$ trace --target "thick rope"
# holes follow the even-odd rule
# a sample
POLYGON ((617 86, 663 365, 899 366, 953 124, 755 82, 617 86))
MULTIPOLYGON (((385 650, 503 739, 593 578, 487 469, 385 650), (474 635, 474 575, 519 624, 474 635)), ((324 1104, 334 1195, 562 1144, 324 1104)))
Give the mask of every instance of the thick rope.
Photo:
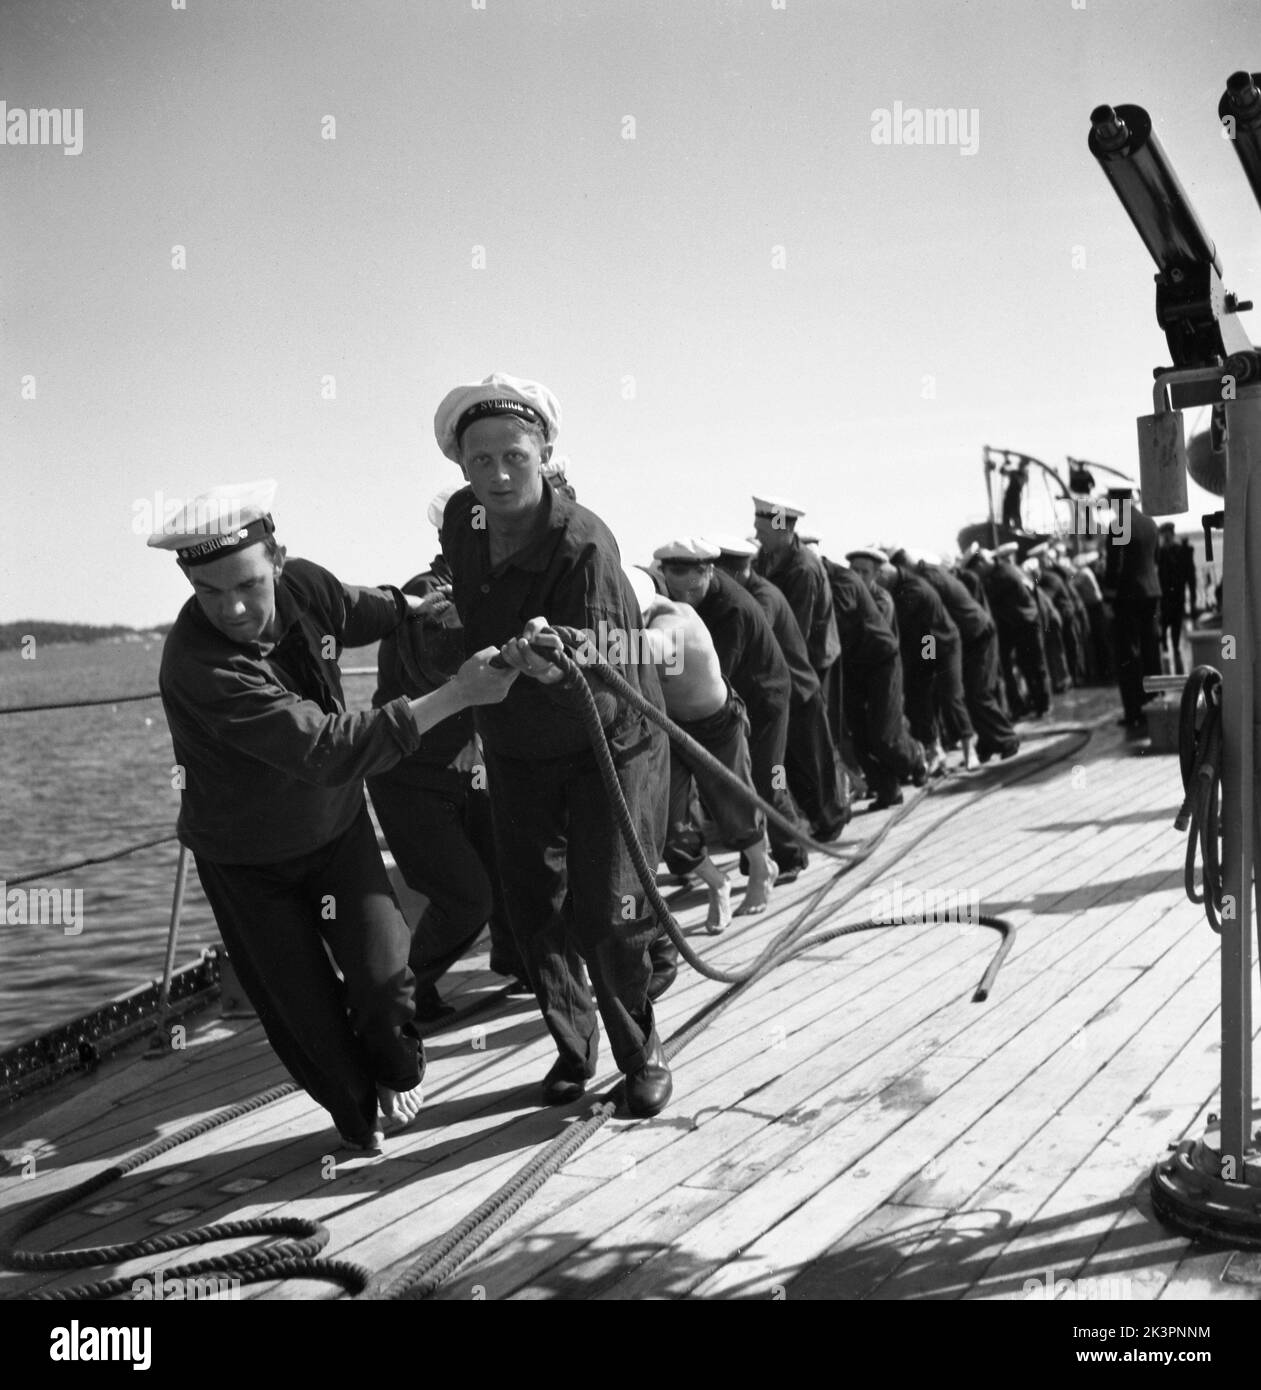
MULTIPOLYGON (((121 1279, 109 1279, 78 1286, 6 1295, 7 1300, 25 1299, 74 1301, 107 1298, 131 1292, 136 1281, 160 1274, 167 1279, 226 1273, 245 1284, 290 1278, 328 1279, 355 1294, 367 1286, 371 1272, 356 1264, 311 1258, 328 1242, 329 1232, 322 1223, 301 1218, 260 1218, 248 1221, 222 1222, 118 1245, 45 1252, 22 1250, 18 1244, 34 1231, 159 1155, 252 1111, 300 1090, 293 1082, 286 1082, 219 1110, 99 1172, 36 1207, 9 1230, 0 1246, 0 1268, 18 1271, 41 1271, 86 1267, 140 1258, 186 1246, 242 1237, 288 1235, 299 1240, 234 1253, 165 1270, 150 1270, 121 1279)), ((441 1024, 443 1029, 459 1027, 507 999, 511 986, 504 987, 464 1008, 441 1024)))
MULTIPOLYGON (((288 1242, 238 1252, 161 1271, 164 1279, 226 1273, 245 1284, 299 1276, 332 1280, 355 1295, 392 1299, 425 1297, 431 1294, 539 1189, 615 1113, 622 1083, 598 1100, 590 1114, 531 1159, 495 1194, 427 1248, 421 1257, 390 1282, 373 1286, 369 1272, 356 1264, 313 1258, 330 1238, 326 1226, 300 1218, 263 1218, 242 1222, 224 1222, 118 1245, 49 1252, 22 1251, 17 1244, 34 1230, 151 1159, 214 1128, 297 1090, 293 1083, 285 1083, 211 1115, 147 1147, 36 1207, 16 1224, 0 1246, 0 1267, 21 1270, 49 1270, 123 1261, 210 1241, 259 1235, 292 1237, 288 1242)), ((548 654, 567 673, 564 683, 579 696, 584 721, 623 837, 650 902, 684 958, 706 976, 732 986, 673 1035, 663 1049, 669 1059, 767 970, 831 940, 893 924, 870 921, 835 928, 801 939, 810 924, 808 909, 743 970, 729 973, 707 965, 691 949, 656 886, 655 873, 643 856, 590 689, 577 665, 561 654, 548 654)), ((604 663, 592 662, 598 676, 670 734, 691 756, 777 818, 799 842, 843 861, 843 867, 811 896, 816 904, 838 879, 865 860, 915 802, 898 812, 855 856, 818 845, 779 815, 604 663)), ((10 1296, 51 1300, 102 1298, 130 1292, 143 1274, 78 1286, 10 1296)), ((984 999, 1014 939, 1014 929, 1003 920, 981 916, 978 923, 1000 930, 1004 938, 973 999, 984 999)), ((830 918, 841 903, 823 909, 830 918)), ((859 884, 843 900, 862 890, 859 884)))
MULTIPOLYGON (((299 1090, 292 1081, 269 1089, 244 1101, 225 1107, 142 1149, 40 1204, 16 1223, 0 1246, 0 1268, 23 1271, 49 1271, 128 1261, 197 1244, 255 1236, 284 1236, 292 1239, 276 1244, 240 1251, 159 1271, 163 1279, 173 1280, 213 1273, 242 1277, 242 1283, 294 1276, 329 1279, 355 1292, 366 1286, 370 1272, 356 1265, 313 1258, 329 1239, 329 1230, 319 1222, 298 1218, 267 1218, 223 1222, 113 1245, 47 1252, 24 1250, 18 1245, 27 1235, 152 1159, 215 1128, 299 1090)), ((134 1283, 147 1276, 140 1274, 67 1288, 45 1289, 6 1296, 8 1300, 72 1301, 105 1298, 132 1291, 134 1283)))
MULTIPOLYGON (((564 684, 576 694, 623 838, 648 896, 672 940, 703 975, 732 985, 673 1034, 662 1049, 669 1060, 765 972, 825 943, 841 937, 896 924, 871 921, 842 926, 794 941, 809 924, 808 912, 782 932, 751 966, 739 972, 722 972, 695 958, 656 888, 654 875, 639 872, 646 863, 637 841, 591 692, 576 663, 548 649, 535 649, 565 671, 564 684)), ((505 1184, 391 1280, 378 1282, 365 1296, 376 1299, 411 1300, 429 1297, 614 1115, 621 1095, 621 1083, 597 1100, 591 1112, 528 1161, 505 1184)), ((594 659, 588 663, 618 693, 664 727, 689 755, 714 767, 739 793, 766 807, 748 788, 602 663, 594 659)), ((984 1002, 1015 939, 1015 928, 1003 919, 980 915, 977 923, 999 931, 1003 939, 972 998, 984 1002)), ((911 809, 911 802, 814 894, 815 903, 843 876, 868 857, 896 822, 911 809)), ((1092 730, 1079 725, 1056 730, 1077 736, 1080 741, 1003 780, 1006 785, 1074 752, 1089 740, 1092 730)), ((842 903, 831 903, 823 910, 828 917, 884 870, 877 870, 848 893, 842 903)), ((791 833, 811 848, 820 848, 790 825, 791 833)))

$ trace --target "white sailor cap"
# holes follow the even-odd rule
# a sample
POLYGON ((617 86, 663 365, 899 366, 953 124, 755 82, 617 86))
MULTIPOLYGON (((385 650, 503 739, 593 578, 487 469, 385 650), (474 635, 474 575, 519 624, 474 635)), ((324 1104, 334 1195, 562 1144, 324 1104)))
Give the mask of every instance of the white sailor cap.
POLYGON ((446 506, 452 496, 468 484, 460 482, 441 489, 428 504, 427 517, 431 525, 437 530, 441 530, 446 506))
POLYGON ((1017 553, 1019 549, 1019 543, 1015 541, 1009 541, 995 547, 992 553, 996 559, 1009 558, 1017 553))
POLYGON ((759 553, 760 547, 755 538, 750 540, 728 533, 711 533, 706 534, 703 539, 712 545, 718 547, 721 554, 742 557, 754 557, 759 553))
POLYGON ((1032 547, 1027 553, 1026 558, 1040 559, 1048 553, 1049 547, 1048 542, 1044 541, 1032 547))
POLYGON ((798 532, 797 533, 802 544, 807 545, 818 545, 820 542, 820 536, 798 532))
POLYGON ((1096 550, 1089 550, 1077 553, 1073 558, 1073 564, 1079 568, 1096 563, 1099 558, 1099 552, 1096 550))
POLYGON ((721 554, 719 547, 702 537, 679 537, 659 547, 653 552, 654 560, 666 562, 673 561, 682 561, 698 564, 712 561, 721 554))
POLYGON ((869 559, 880 565, 884 565, 889 562, 887 554, 883 550, 873 547, 859 547, 846 552, 846 559, 852 563, 856 559, 869 559))
POLYGON ((657 596, 656 586, 652 576, 641 567, 623 564, 623 570, 634 593, 642 616, 657 596))
POLYGON ((191 565, 207 563, 263 539, 276 529, 270 513, 276 489, 276 481, 270 479, 240 484, 228 484, 213 488, 193 498, 163 520, 161 530, 149 535, 147 546, 174 552, 181 563, 191 565))
POLYGON ((776 518, 796 519, 804 515, 804 510, 788 500, 781 497, 753 495, 753 500, 755 515, 776 518))
POLYGON ((541 427, 548 443, 553 442, 560 429, 561 415, 559 403, 551 391, 539 383, 499 373, 493 373, 480 383, 458 386, 447 393, 435 413, 434 430, 439 447, 445 456, 458 463, 460 459, 459 444, 464 429, 475 420, 487 416, 515 416, 541 427))

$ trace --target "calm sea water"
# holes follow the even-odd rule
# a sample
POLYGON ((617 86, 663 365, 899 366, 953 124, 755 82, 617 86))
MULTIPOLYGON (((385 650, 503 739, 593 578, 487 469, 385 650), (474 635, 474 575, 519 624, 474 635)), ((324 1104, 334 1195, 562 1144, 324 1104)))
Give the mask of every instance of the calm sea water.
MULTIPOLYGON (((0 716, 0 878, 11 878, 174 832, 179 795, 170 785, 174 757, 159 699, 142 702, 0 716)), ((0 913, 0 1048, 21 1041, 162 976, 178 847, 175 841, 116 861, 83 868, 29 886, 82 890, 82 931, 70 936, 61 927, 11 924, 0 913)), ((15 652, 0 652, 0 708, 156 691, 161 641, 39 647, 32 661, 15 652)), ((175 963, 195 961, 204 947, 218 944, 217 931, 191 865, 175 963)), ((368 707, 374 681, 350 677, 344 682, 350 708, 368 707)), ((375 649, 345 653, 342 666, 375 665, 375 649)))

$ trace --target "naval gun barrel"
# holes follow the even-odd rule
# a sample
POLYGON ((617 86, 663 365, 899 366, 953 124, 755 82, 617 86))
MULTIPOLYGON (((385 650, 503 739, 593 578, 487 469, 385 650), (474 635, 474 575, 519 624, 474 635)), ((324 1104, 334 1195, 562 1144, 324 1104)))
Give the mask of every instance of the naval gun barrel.
POLYGON ((1261 74, 1238 71, 1229 78, 1218 108, 1219 117, 1226 128, 1257 202, 1261 206, 1261 74))
POLYGON ((1222 271, 1216 250, 1189 201, 1155 133, 1147 111, 1133 105, 1103 106, 1093 110, 1088 145, 1162 274, 1191 265, 1211 265, 1219 277, 1222 271))

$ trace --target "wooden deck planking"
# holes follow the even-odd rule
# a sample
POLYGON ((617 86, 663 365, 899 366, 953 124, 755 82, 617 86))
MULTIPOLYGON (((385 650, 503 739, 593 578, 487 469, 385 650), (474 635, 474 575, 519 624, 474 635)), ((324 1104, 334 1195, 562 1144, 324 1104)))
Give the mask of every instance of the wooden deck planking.
MULTIPOLYGON (((743 1152, 747 1152, 747 1149, 745 1149, 741 1151, 743 1152)), ((581 1161, 581 1158, 578 1158, 580 1159, 576 1161, 581 1161)))
MULTIPOLYGON (((826 904, 838 921, 862 921, 882 887, 978 887, 982 910, 1009 916, 1022 930, 989 1005, 967 1002, 997 936, 922 923, 852 936, 816 948, 750 989, 677 1059, 675 1102, 655 1122, 612 1121, 442 1290, 445 1297, 756 1295, 884 1297, 956 1296, 933 1253, 968 1248, 971 1297, 1010 1297, 1013 1281, 1042 1251, 1036 1232, 1049 1219, 1073 1234, 1056 1246, 1111 1269, 1143 1220, 1108 1157, 1120 1132, 1149 1167, 1154 1119, 1121 1092, 1175 1078, 1184 1123, 1192 1122, 1217 1084, 1213 1057, 1188 1057, 1160 1027, 1203 1041, 1215 1028, 1215 999, 1177 988, 1199 961, 1204 978, 1215 975, 1211 942, 1198 940, 1196 961, 1186 958, 1186 930, 1208 931, 1180 893, 1180 837, 1154 834, 1177 792, 1174 761, 1135 757, 1107 734, 1083 755, 987 795, 968 787, 929 798, 890 835, 873 862, 829 887, 826 904), (1003 1197, 1011 1209, 1003 1230, 985 1232, 983 1202, 1003 1197), (1143 1052, 1160 1037, 1168 1064, 1143 1052)), ((185 1190, 151 1186, 164 1171, 201 1168, 200 1193, 235 1176, 269 1174, 269 1184, 246 1197, 219 1198, 198 1221, 279 1211, 319 1216, 334 1233, 325 1255, 360 1260, 377 1270, 399 1266, 513 1174, 533 1147, 586 1109, 538 1110, 533 1092, 552 1051, 529 1000, 522 1011, 480 1019, 488 1047, 475 1053, 469 1028, 433 1039, 425 1128, 389 1140, 383 1158, 354 1158, 331 1183, 317 1173, 328 1118, 304 1097, 292 1097, 180 1148, 126 1180, 144 1199, 120 1218, 65 1217, 74 1240, 136 1237, 135 1219, 185 1190)), ((108 1158, 188 1122, 180 1108, 215 1109, 198 1077, 232 1100, 283 1078, 255 1037, 256 1070, 246 1079, 234 1061, 199 1071, 195 1056, 151 1087, 122 1080, 84 1115, 23 1120, 25 1135, 45 1135, 57 1165, 22 1183, 0 1180, 2 1206, 75 1182, 108 1158)), ((699 895, 682 917, 702 953, 726 963, 749 959, 833 871, 819 858, 767 919, 737 919, 735 932, 713 939, 697 929, 705 907, 699 895)), ((1212 1284, 1215 1296, 1251 1296, 1246 1285, 1216 1286, 1215 1266, 1166 1236, 1161 1290, 1212 1284)), ((720 989, 685 970, 657 1010, 664 1036, 720 989)), ((331 1286, 298 1281, 243 1290, 246 1297, 336 1297, 331 1286)), ((80 1282, 112 1271, 60 1273, 55 1282, 80 1282)), ((245 1029, 229 1045, 246 1056, 245 1029)), ((175 1251, 167 1265, 205 1254, 175 1251)))
MULTIPOLYGON (((876 1187, 871 1174, 909 1173, 942 1150, 941 1138, 959 1134, 1006 1094, 1028 1066, 1031 1046, 1039 1065, 1093 1015, 1082 1007, 1106 1001, 1115 983, 1098 970, 1039 1019, 1038 1030, 1026 1029, 1023 1037, 1012 1038, 972 1072, 944 1091, 939 1104, 927 1106, 874 1149, 861 1155, 847 1154, 841 1145, 837 1159, 862 1157, 862 1166, 809 1194, 808 1182, 782 1183, 789 1198, 800 1197, 800 1205, 793 1209, 782 1193, 775 1193, 772 1214, 788 1208, 783 1220, 745 1250, 741 1261, 721 1269, 695 1289, 703 1295, 753 1289, 789 1278, 829 1231, 837 1238, 876 1204, 892 1196, 892 1191, 881 1192, 875 1203, 862 1189, 876 1187)), ((1001 1019, 1001 1011, 995 1011, 975 1031, 982 1033, 1001 1019)), ((818 1142, 835 1149, 830 1132, 818 1142)), ((757 1203, 757 1191, 752 1188, 748 1201, 757 1203)), ((933 1076, 936 1056, 925 1070, 933 1076)))
MULTIPOLYGON (((623 1291, 626 1291, 627 1294, 629 1290, 619 1290, 619 1293, 623 1293, 623 1291)), ((702 1180, 703 1182, 703 1179, 702 1180)))
MULTIPOLYGON (((913 1191, 895 1194, 894 1201, 912 1206, 928 1202, 947 1215, 919 1229, 916 1247, 898 1267, 886 1270, 882 1283, 859 1289, 849 1284, 845 1297, 1025 1297, 1024 1282, 1052 1271, 1049 1282, 1076 1277, 1102 1234, 1100 1223, 1117 1217, 1117 1174, 1125 1172, 1125 1156, 1116 1143, 1126 1119, 1146 1091, 1211 1023, 1212 999, 1204 997, 1216 963, 1206 959, 1194 976, 1194 988, 1170 993, 1144 1024, 1128 1009, 1104 1020, 1123 1044, 1110 1055, 1093 1028, 1075 1054, 1071 1042, 1061 1055, 1085 1065, 1085 1081, 1067 1101, 1050 1080, 1058 1058, 1032 1076, 1032 1108, 1013 1091, 990 1117, 1013 1116, 1013 1133, 1006 1137, 997 1125, 975 1127, 960 1144, 990 1143, 991 1170, 984 1182, 969 1192, 955 1151, 947 1150, 934 1161, 934 1169, 950 1176, 954 1184, 926 1180, 913 1191), (1087 1170, 1105 1144, 1108 1193, 1071 1191, 1074 1175, 1087 1170), (1028 1117, 1037 1120, 1039 1110, 1051 1112, 1041 1124, 1021 1124, 1028 1117), (994 1217, 987 1232, 980 1218, 994 1217), (950 1262, 932 1257, 950 1251, 950 1262)), ((1159 1154, 1150 1137, 1150 1120, 1131 1130, 1142 1135, 1144 1147, 1132 1157, 1134 1177, 1142 1176, 1159 1154)), ((828 1252, 834 1270, 839 1264, 839 1249, 828 1252)))

